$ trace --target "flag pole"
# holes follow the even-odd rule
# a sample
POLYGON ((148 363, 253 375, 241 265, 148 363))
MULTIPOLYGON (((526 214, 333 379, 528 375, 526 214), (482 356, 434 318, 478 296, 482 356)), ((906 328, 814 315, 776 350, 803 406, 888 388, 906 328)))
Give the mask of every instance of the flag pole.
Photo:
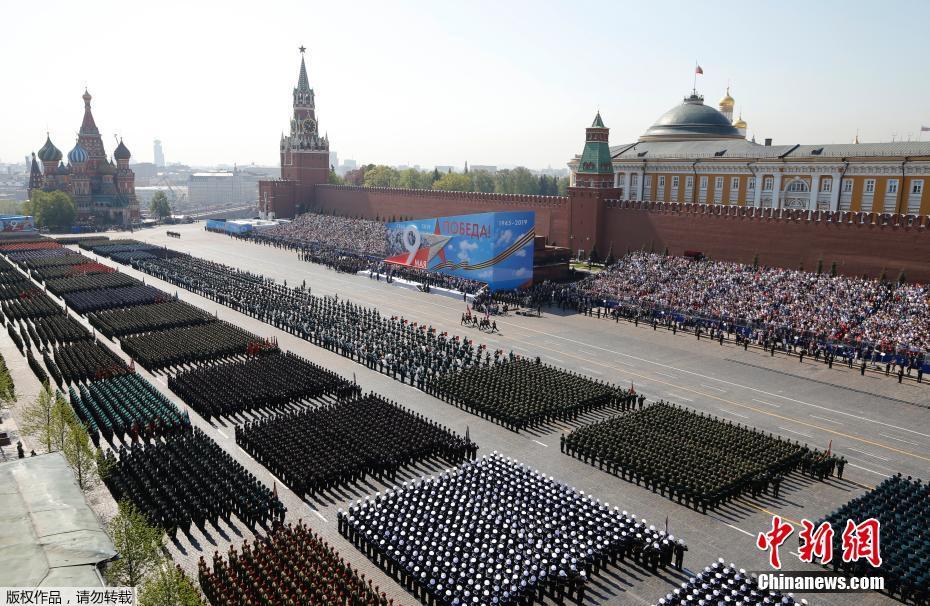
POLYGON ((695 63, 693 78, 693 95, 696 95, 696 79, 697 73, 698 63, 696 60, 695 63))

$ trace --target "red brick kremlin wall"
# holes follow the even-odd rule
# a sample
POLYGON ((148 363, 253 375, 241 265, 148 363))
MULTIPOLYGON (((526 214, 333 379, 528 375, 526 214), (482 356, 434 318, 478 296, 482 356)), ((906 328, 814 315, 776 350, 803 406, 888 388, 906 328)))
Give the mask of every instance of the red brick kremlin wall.
POLYGON ((865 213, 793 211, 693 204, 616 202, 602 199, 607 191, 571 189, 569 197, 555 197, 318 185, 315 190, 314 210, 368 218, 414 217, 419 218, 493 211, 536 210, 536 234, 548 237, 550 244, 588 250, 593 239, 603 257, 612 243, 617 257, 629 250, 647 249, 681 256, 686 250, 700 251, 713 259, 751 264, 757 254, 761 265, 816 271, 820 259, 826 273, 835 261, 839 274, 878 277, 884 271, 889 279, 895 279, 903 268, 908 281, 930 282, 930 221, 925 217, 865 213))
POLYGON ((925 217, 870 213, 794 211, 691 204, 607 202, 602 207, 598 241, 604 255, 612 240, 616 256, 642 248, 663 252, 667 246, 670 254, 681 255, 687 250, 699 251, 715 260, 751 263, 757 254, 760 264, 795 269, 802 265, 806 271, 816 271, 819 260, 823 259, 823 272, 829 272, 832 263, 836 261, 838 274, 879 277, 884 270, 888 279, 895 280, 903 268, 908 281, 930 282, 930 221, 925 217))

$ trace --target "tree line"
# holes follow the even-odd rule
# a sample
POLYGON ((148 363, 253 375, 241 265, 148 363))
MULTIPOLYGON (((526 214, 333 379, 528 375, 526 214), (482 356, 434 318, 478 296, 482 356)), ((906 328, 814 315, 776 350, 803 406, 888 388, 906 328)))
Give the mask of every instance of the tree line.
MULTIPOLYGON (((165 532, 154 524, 129 500, 118 502, 118 513, 106 526, 119 557, 106 565, 105 576, 109 585, 139 587, 139 606, 203 606, 205 602, 195 584, 168 556, 164 546, 165 532)), ((65 396, 45 383, 35 401, 23 406, 21 429, 23 434, 31 438, 45 453, 61 452, 75 476, 78 486, 82 491, 89 492, 98 487, 110 470, 110 464, 99 447, 95 449, 87 430, 79 420, 65 396)), ((17 397, 8 369, 0 355, 0 408, 11 408, 17 397)), ((20 459, 25 456, 20 442, 18 447, 20 459)))
POLYGON ((469 170, 459 173, 449 171, 444 173, 435 168, 431 171, 412 168, 400 170, 384 165, 369 164, 350 171, 342 178, 331 169, 329 184, 408 189, 430 189, 434 190, 533 195, 555 196, 566 195, 569 181, 567 177, 552 177, 545 175, 536 175, 524 167, 500 170, 493 173, 483 170, 469 170))

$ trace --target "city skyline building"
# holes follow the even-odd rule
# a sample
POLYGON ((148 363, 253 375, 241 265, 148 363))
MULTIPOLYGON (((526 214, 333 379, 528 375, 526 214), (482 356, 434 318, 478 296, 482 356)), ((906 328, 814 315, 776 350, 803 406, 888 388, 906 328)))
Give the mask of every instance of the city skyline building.
POLYGON ((158 139, 155 139, 153 145, 153 162, 156 167, 161 168, 165 167, 165 159, 162 146, 162 142, 158 139))

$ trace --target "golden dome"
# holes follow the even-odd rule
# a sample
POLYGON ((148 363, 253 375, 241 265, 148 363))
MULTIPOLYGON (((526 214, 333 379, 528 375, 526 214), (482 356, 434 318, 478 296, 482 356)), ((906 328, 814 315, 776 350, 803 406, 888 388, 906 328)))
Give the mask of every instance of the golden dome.
POLYGON ((742 119, 740 114, 740 116, 733 124, 734 127, 738 129, 743 129, 744 131, 747 127, 747 123, 742 119))
POLYGON ((727 87, 726 94, 719 102, 719 106, 722 111, 728 110, 732 110, 735 104, 735 100, 731 97, 729 91, 729 87, 727 87))

